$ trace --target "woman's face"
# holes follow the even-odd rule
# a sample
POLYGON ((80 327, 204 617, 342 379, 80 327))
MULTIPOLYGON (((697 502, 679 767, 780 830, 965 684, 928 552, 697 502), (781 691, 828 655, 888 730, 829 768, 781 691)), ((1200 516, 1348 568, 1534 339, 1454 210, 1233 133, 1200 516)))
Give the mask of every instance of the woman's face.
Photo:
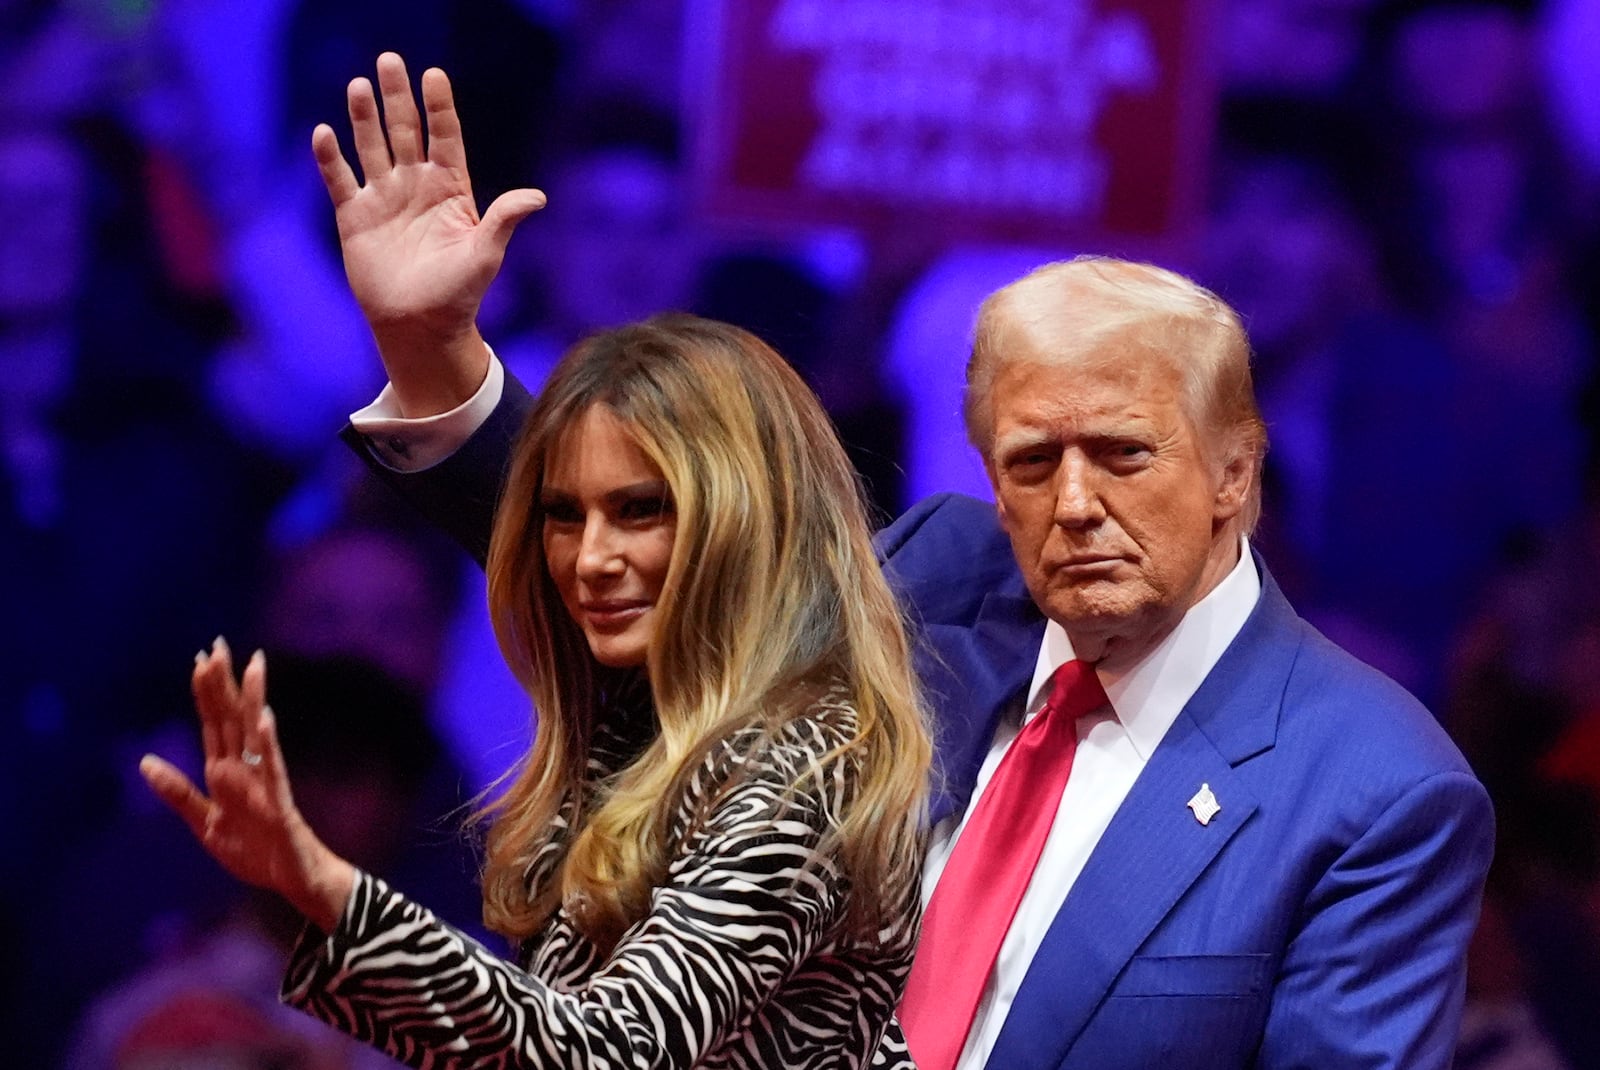
POLYGON ((540 505, 543 514, 542 537, 547 564, 566 609, 582 631, 596 660, 610 668, 644 665, 655 624, 655 609, 668 569, 675 536, 675 509, 665 478, 630 436, 628 425, 602 404, 587 409, 557 442, 548 459, 540 505))

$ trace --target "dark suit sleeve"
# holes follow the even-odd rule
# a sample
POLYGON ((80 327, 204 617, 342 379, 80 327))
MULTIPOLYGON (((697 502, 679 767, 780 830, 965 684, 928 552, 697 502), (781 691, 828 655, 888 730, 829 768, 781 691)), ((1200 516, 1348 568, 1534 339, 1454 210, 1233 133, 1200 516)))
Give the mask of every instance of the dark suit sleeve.
POLYGON ((934 516, 946 504, 956 500, 956 496, 948 494, 937 494, 921 500, 875 536, 875 545, 881 562, 888 564, 934 516))
POLYGON ((1493 818, 1489 799, 1481 784, 1465 772, 1441 772, 1406 790, 1331 864, 1309 898, 1302 921, 1288 946, 1273 994, 1258 1064, 1262 1068, 1391 1068, 1448 1070, 1452 1063, 1464 996, 1466 949, 1477 919, 1493 843, 1493 818))
POLYGON ((878 535, 874 542, 887 579, 915 628, 920 623, 969 623, 989 595, 1027 596, 1007 536, 998 523, 993 503, 957 494, 938 494, 920 501, 878 535))
POLYGON ((432 524, 460 543, 482 567, 486 562, 493 521, 517 436, 534 402, 526 388, 507 370, 501 399, 491 415, 455 453, 430 468, 414 472, 400 472, 381 463, 363 434, 348 423, 341 433, 342 438, 382 481, 394 489, 432 524))

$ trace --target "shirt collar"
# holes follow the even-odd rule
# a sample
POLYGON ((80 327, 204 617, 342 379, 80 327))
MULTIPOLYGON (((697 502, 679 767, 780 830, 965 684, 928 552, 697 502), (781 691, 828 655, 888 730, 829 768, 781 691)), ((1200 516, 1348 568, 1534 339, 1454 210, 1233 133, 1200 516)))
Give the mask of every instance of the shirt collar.
MULTIPOLYGON (((1173 722, 1244 625, 1259 598, 1262 584, 1246 539, 1241 539, 1239 560, 1222 582, 1190 609, 1162 642, 1132 665, 1118 671, 1096 670, 1114 712, 1139 756, 1147 761, 1173 722)), ((1027 717, 1043 707, 1048 683, 1058 667, 1075 657, 1068 634, 1058 622, 1048 621, 1029 692, 1027 717)))

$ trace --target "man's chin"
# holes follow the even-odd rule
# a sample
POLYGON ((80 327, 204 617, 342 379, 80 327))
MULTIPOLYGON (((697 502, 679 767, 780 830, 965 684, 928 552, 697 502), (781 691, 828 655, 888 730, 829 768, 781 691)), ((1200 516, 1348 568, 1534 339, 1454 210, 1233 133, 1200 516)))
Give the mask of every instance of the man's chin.
POLYGON ((1079 598, 1053 599, 1044 606, 1046 616, 1062 625, 1070 634, 1078 633, 1111 635, 1121 633, 1139 614, 1118 599, 1079 598))
POLYGON ((1052 589, 1043 600, 1035 597, 1047 616, 1059 623, 1071 634, 1077 632, 1110 636, 1140 631, 1144 620, 1152 615, 1148 599, 1139 597, 1145 592, 1137 585, 1123 581, 1095 580, 1052 589))

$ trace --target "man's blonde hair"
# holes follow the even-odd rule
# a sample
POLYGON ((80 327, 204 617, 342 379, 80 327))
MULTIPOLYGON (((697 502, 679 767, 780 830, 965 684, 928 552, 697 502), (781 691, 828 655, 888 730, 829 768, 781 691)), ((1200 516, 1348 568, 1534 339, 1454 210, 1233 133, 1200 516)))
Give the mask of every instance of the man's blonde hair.
POLYGON ((963 412, 968 438, 988 463, 993 443, 992 389, 1001 368, 1016 360, 1043 361, 1069 369, 1105 359, 1115 345, 1133 343, 1142 351, 1166 360, 1183 376, 1186 412, 1224 464, 1244 456, 1251 465, 1250 490, 1240 516, 1242 531, 1252 531, 1260 515, 1260 469, 1266 446, 1266 431, 1255 400, 1251 375, 1249 342, 1237 313, 1214 293, 1178 273, 1150 264, 1104 257, 1086 256, 1045 264, 988 296, 980 308, 972 352, 967 367, 963 412), (1018 331, 1036 343, 1024 348, 1015 344, 1018 331))

